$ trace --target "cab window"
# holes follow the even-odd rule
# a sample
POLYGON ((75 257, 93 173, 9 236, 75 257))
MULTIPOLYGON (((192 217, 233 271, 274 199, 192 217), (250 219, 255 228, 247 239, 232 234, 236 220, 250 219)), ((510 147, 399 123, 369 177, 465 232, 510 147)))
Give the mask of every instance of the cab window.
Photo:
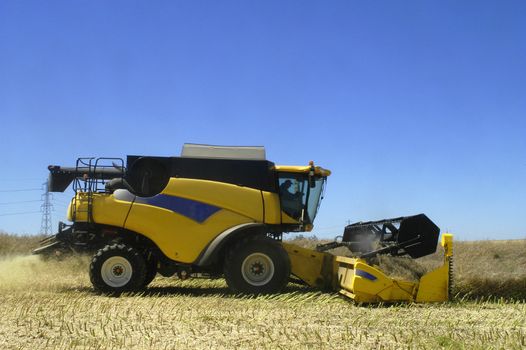
POLYGON ((305 205, 307 182, 303 176, 301 176, 290 174, 280 174, 279 179, 279 189, 281 208, 286 214, 296 220, 300 220, 302 215, 302 211, 305 205))

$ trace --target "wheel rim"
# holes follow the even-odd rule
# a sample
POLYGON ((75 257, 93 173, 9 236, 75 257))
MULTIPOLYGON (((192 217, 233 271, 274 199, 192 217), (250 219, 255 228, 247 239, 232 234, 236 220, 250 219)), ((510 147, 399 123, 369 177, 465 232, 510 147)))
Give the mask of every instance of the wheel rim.
POLYGON ((264 285, 269 282, 272 278, 274 274, 274 265, 270 257, 265 254, 261 253, 253 253, 246 257, 243 262, 241 268, 242 275, 245 281, 251 285, 256 286, 260 286, 264 285))
POLYGON ((101 268, 101 276, 103 280, 108 286, 116 288, 124 286, 129 282, 131 278, 133 273, 131 264, 125 257, 115 256, 111 257, 104 262, 101 268))

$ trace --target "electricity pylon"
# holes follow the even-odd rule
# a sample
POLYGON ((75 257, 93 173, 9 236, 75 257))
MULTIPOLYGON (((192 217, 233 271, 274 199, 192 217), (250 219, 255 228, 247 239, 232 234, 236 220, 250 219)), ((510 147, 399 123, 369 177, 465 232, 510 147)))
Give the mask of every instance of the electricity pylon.
POLYGON ((41 210, 42 214, 41 222, 40 233, 46 235, 50 235, 52 232, 52 223, 51 212, 53 209, 53 205, 51 204, 52 194, 50 194, 47 180, 43 185, 45 191, 43 195, 42 193, 42 198, 43 202, 41 206, 41 210))

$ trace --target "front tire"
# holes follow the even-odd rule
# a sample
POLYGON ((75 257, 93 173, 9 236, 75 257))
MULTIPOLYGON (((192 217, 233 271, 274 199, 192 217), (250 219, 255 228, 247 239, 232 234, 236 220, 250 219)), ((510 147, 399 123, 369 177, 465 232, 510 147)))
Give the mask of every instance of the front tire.
POLYGON ((116 294, 127 291, 134 291, 138 290, 143 286, 146 276, 147 269, 145 261, 142 255, 134 248, 125 244, 113 244, 106 246, 98 251, 94 256, 90 265, 90 279, 93 286, 97 291, 105 293, 116 294))
POLYGON ((276 293, 282 290, 288 282, 290 274, 290 260, 286 252, 279 242, 266 237, 260 237, 258 238, 246 239, 239 241, 228 253, 224 265, 224 272, 225 278, 230 289, 236 293, 255 294, 267 294, 276 293))
POLYGON ((146 270, 145 278, 142 285, 144 289, 145 288, 153 281, 157 274, 157 260, 154 256, 149 254, 149 256, 145 256, 146 270))

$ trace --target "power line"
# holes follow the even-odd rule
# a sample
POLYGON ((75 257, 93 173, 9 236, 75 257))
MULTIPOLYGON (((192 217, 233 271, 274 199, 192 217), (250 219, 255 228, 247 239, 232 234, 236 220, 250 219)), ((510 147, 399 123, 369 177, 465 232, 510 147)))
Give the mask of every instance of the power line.
POLYGON ((0 178, 0 182, 13 182, 17 181, 20 182, 37 181, 41 181, 41 178, 0 178))
POLYGON ((22 192, 35 191, 39 191, 42 189, 40 188, 32 188, 28 189, 22 189, 6 190, 0 190, 0 192, 4 193, 11 192, 22 192))
POLYGON ((0 205, 7 205, 14 204, 25 203, 36 202, 40 202, 43 200, 27 200, 25 201, 21 201, 5 202, 0 202, 0 205))
POLYGON ((62 199, 57 200, 56 198, 53 198, 53 203, 69 204, 70 202, 71 201, 60 200, 62 199))
POLYGON ((31 211, 29 212, 20 212, 14 213, 0 214, 0 216, 4 216, 19 215, 30 214, 37 213, 41 213, 41 211, 31 211))

